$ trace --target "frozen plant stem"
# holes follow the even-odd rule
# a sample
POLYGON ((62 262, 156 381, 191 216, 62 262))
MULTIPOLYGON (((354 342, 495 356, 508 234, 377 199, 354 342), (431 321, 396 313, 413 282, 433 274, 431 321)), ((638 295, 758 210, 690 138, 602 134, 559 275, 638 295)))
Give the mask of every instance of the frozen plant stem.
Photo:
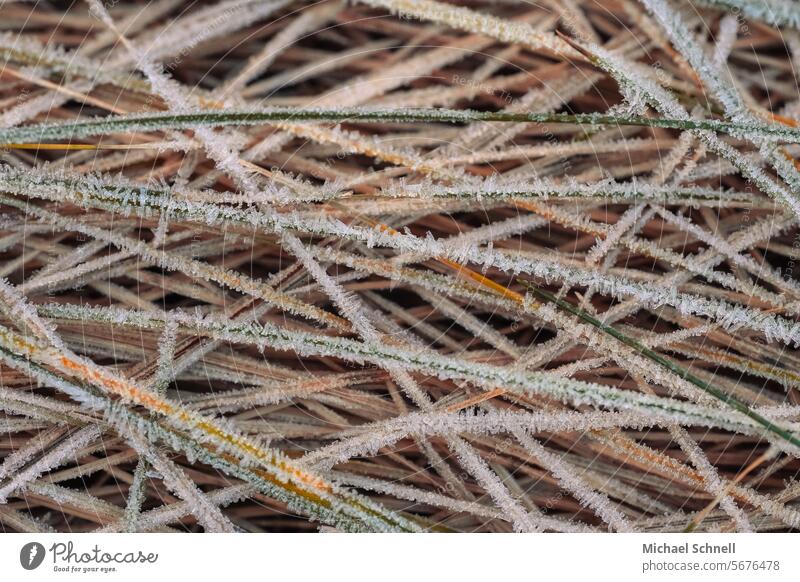
POLYGON ((90 0, 86 3, 3 2, 0 38, 0 415, 0 497, 0 528, 18 531, 314 531, 655 531, 796 530, 800 423, 800 290, 796 270, 800 201, 800 109, 794 73, 800 68, 800 34, 793 0, 704 0, 696 11, 683 0, 625 0, 594 9, 587 0, 535 3, 435 0, 212 0, 206 4, 156 0, 149 6, 90 0), (519 286, 517 276, 558 291, 562 307, 519 286))
POLYGON ((275 107, 268 109, 239 111, 233 110, 219 110, 131 115, 57 124, 42 124, 0 129, 0 147, 13 147, 18 144, 44 142, 63 139, 75 139, 126 132, 139 132, 217 127, 259 125, 281 122, 299 123, 303 122, 402 123, 467 123, 482 122, 570 124, 596 129, 605 126, 633 126, 682 130, 705 130, 728 134, 737 137, 754 136, 779 142, 800 143, 800 130, 776 124, 758 123, 740 123, 710 119, 651 117, 625 115, 518 112, 490 112, 466 110, 431 109, 372 109, 368 108, 316 109, 303 109, 275 107))
POLYGON ((705 382, 690 372, 635 340, 571 304, 551 294, 536 287, 524 279, 519 279, 520 283, 524 285, 533 296, 541 301, 552 303, 632 348, 645 357, 696 386, 733 409, 751 418, 770 432, 796 447, 800 447, 800 438, 792 432, 774 423, 760 414, 754 411, 744 403, 705 382))

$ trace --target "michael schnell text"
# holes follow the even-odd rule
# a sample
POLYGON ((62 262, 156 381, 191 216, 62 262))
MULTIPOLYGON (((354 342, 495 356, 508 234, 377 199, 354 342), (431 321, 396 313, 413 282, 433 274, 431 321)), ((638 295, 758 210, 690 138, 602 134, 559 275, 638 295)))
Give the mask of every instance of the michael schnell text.
POLYGON ((653 543, 643 544, 642 551, 645 554, 736 554, 736 543, 732 542, 725 544, 693 543, 686 542, 682 544, 653 543))

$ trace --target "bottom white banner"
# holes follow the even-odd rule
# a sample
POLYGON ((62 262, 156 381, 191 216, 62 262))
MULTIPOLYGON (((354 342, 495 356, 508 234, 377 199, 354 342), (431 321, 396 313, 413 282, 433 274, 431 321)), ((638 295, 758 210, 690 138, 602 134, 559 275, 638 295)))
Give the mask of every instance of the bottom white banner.
POLYGON ((0 534, 0 580, 78 580, 135 581, 150 580, 231 582, 244 579, 321 580, 335 582, 435 580, 490 581, 506 578, 544 580, 551 576, 567 580, 736 580, 759 581, 800 580, 800 538, 790 534, 327 534, 95 534, 53 535, 0 534))

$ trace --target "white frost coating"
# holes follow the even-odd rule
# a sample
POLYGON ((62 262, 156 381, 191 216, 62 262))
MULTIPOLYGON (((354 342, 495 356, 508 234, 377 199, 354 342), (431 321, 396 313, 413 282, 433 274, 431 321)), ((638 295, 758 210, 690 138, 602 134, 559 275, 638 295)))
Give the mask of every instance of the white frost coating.
POLYGON ((90 425, 72 433, 69 437, 26 468, 16 472, 11 480, 0 488, 0 504, 5 503, 9 496, 46 472, 70 461, 77 462, 76 454, 93 441, 100 437, 102 430, 98 425, 90 425))
POLYGON ((630 521, 611 503, 608 497, 594 490, 575 474, 576 469, 557 455, 549 451, 537 441, 522 431, 515 431, 515 436, 530 454, 545 468, 553 474, 563 487, 569 491, 584 505, 591 508, 604 522, 612 526, 616 531, 629 533, 637 531, 630 521))
MULTIPOLYGON (((137 42, 148 48, 144 56, 153 61, 163 60, 171 55, 184 55, 200 44, 238 30, 267 17, 289 4, 289 0, 224 0, 193 12, 185 17, 176 19, 164 29, 160 28, 153 32, 140 35, 137 42)), ((132 60, 130 56, 123 53, 114 57, 112 62, 115 67, 129 64, 132 60)))
POLYGON ((454 322, 463 327, 499 350, 513 357, 519 357, 521 351, 519 347, 493 327, 457 305, 445 297, 435 295, 419 289, 418 293, 432 304, 437 310, 451 318, 454 322))
MULTIPOLYGON (((726 116, 736 122, 752 125, 762 123, 748 108, 743 97, 734 83, 731 73, 719 66, 717 62, 707 57, 703 49, 696 41, 678 12, 674 11, 667 0, 642 0, 668 34, 672 42, 693 68, 724 108, 726 116)), ((769 160, 780 176, 787 182, 790 187, 788 192, 751 166, 742 162, 732 148, 715 147, 718 137, 706 143, 719 153, 731 159, 747 177, 763 188, 774 189, 796 213, 800 217, 800 173, 792 163, 788 163, 784 155, 776 151, 774 144, 754 135, 744 135, 758 147, 765 159, 769 160)))
POLYGON ((41 432, 34 438, 29 441, 23 446, 13 451, 6 456, 0 466, 0 481, 8 478, 15 472, 28 463, 45 448, 53 444, 56 439, 63 436, 67 429, 61 426, 55 426, 49 430, 41 432))
POLYGON ((595 265, 600 262, 607 253, 618 244, 619 240, 626 235, 627 231, 638 221, 645 207, 642 203, 629 208, 609 230, 606 238, 599 241, 591 248, 587 254, 587 262, 595 265))
MULTIPOLYGON (((192 506, 184 500, 147 511, 138 516, 134 526, 135 531, 142 532, 153 531, 170 523, 175 522, 192 513, 192 506)), ((246 499, 256 491, 253 486, 246 484, 239 484, 210 492, 205 495, 209 501, 216 506, 223 507, 246 499)), ((125 525, 121 520, 98 529, 97 533, 108 533, 124 531, 125 525)))
POLYGON ((753 528, 744 511, 738 507, 729 494, 724 494, 726 487, 715 468, 709 461, 706 455, 684 429, 680 427, 671 427, 670 433, 680 446, 703 477, 707 490, 717 497, 721 495, 720 506, 731 516, 740 532, 754 532, 753 528))
MULTIPOLYGON (((800 434, 798 407, 779 404, 799 380, 797 354, 764 341, 778 335, 788 344, 800 340, 800 286, 772 267, 800 254, 788 244, 797 221, 777 203, 800 190, 800 174, 791 166, 800 151, 800 129, 794 127, 789 55, 769 53, 760 72, 744 65, 766 48, 742 51, 736 19, 716 13, 710 28, 679 6, 688 33, 675 55, 657 22, 628 2, 612 7, 633 34, 612 37, 595 55, 576 44, 605 42, 594 13, 572 0, 549 11, 538 7, 463 5, 448 0, 370 0, 423 24, 394 21, 382 11, 334 0, 290 8, 271 22, 269 38, 233 17, 230 50, 216 25, 239 11, 286 5, 272 0, 211 0, 217 4, 184 10, 173 0, 157 0, 156 11, 102 14, 109 28, 92 24, 71 68, 68 53, 22 44, 0 33, 0 52, 24 92, 7 100, 7 120, 16 123, 41 108, 53 122, 0 127, 1 252, 12 257, 0 270, 14 282, 0 326, 0 363, 13 389, 0 388, 0 423, 14 443, 26 433, 97 424, 103 430, 139 437, 138 449, 100 453, 102 443, 86 448, 79 465, 50 472, 52 484, 136 465, 126 504, 103 502, 102 489, 72 492, 27 482, 29 501, 96 515, 108 531, 153 531, 195 512, 208 529, 229 531, 224 505, 251 495, 265 496, 333 530, 392 531, 436 528, 550 531, 679 529, 693 517, 680 509, 701 486, 721 505, 699 528, 770 529, 800 523, 791 503, 800 487, 789 485, 771 499, 757 491, 768 484, 753 476, 740 488, 727 483, 693 442, 663 441, 664 430, 688 429, 703 449, 727 438, 788 453, 762 469, 784 477, 798 452, 728 405, 605 332, 525 293, 526 283, 548 288, 669 358, 794 435, 800 434), (167 102, 167 111, 96 118, 50 114, 60 101, 36 98, 57 79, 62 93, 99 79, 97 61, 120 65, 86 101, 116 113, 104 99, 118 91, 167 102), (351 49, 336 30, 323 32, 334 44, 310 49, 314 16, 343 10, 347 27, 366 28, 370 41, 351 49), (564 520, 539 512, 555 485, 600 517, 600 529, 568 523, 569 516, 587 514, 570 499, 555 508, 564 520), (620 82, 623 104, 575 116, 567 113, 587 94, 618 99, 606 71, 620 82), (179 76, 223 58, 193 88, 174 83, 169 72, 187 55, 179 76), (223 79, 234 79, 234 91, 273 60, 280 72, 225 100, 223 79), (159 497, 147 479, 162 480, 185 501, 145 512, 159 497), (40 156, 24 151, 69 140, 76 151, 40 156), (571 53, 531 48, 526 33, 541 34, 571 53), (517 64, 530 61, 533 49, 547 74, 538 81, 517 64), (676 67, 649 66, 652 47, 667 51, 676 67), (399 44, 392 31, 419 30, 412 48, 399 44), (760 184, 733 191, 716 186, 740 183, 737 172, 760 184), (536 435, 528 450, 539 453, 541 471, 519 443, 536 435), (151 446, 163 457, 155 468, 140 445, 151 446), (185 161, 161 153, 176 145, 187 150, 185 161), (280 45, 301 35, 303 47, 285 52, 280 45), (577 41, 551 34, 560 26, 571 30, 577 41), (386 66, 363 66, 375 50, 386 66), (361 474, 339 479, 342 463, 361 474), (780 95, 787 105, 772 109, 770 94, 780 95), (224 480, 196 480, 200 473, 224 475, 224 480), (399 513, 376 504, 386 495, 399 513), (643 464, 619 463, 626 451, 643 464), (285 449, 312 451, 303 461, 285 449), (353 481, 367 496, 341 487, 353 481), (157 55, 181 54, 169 64, 157 55), (582 75, 567 74, 578 60, 582 75)), ((11 455, 0 469, 0 487, 52 449, 41 442, 11 455)), ((29 530, 41 528, 0 506, 0 523, 29 530)), ((797 31, 785 31, 797 61, 797 31)))
POLYGON ((762 21, 775 26, 787 26, 800 29, 800 13, 794 0, 698 0, 700 4, 727 11, 740 12, 748 18, 762 21))
POLYGON ((217 505, 210 501, 206 495, 188 478, 182 470, 151 444, 147 440, 144 435, 140 433, 133 427, 129 427, 127 436, 136 450, 151 463, 160 474, 166 486, 180 496, 189 506, 192 512, 207 532, 218 533, 233 533, 238 530, 222 513, 217 505))
POLYGON ((712 60, 713 64, 718 68, 725 66, 738 34, 739 22, 735 17, 729 14, 723 17, 720 21, 718 39, 717 37, 712 60))
POLYGON ((519 532, 538 532, 542 531, 539 525, 512 495, 500 478, 478 454, 475 449, 458 437, 454 437, 448 443, 461 464, 473 475, 481 486, 505 513, 512 518, 515 530, 519 532))
POLYGON ((479 13, 469 9, 430 0, 359 0, 359 2, 373 6, 385 8, 396 14, 411 15, 424 20, 430 20, 456 28, 486 35, 504 42, 523 44, 535 50, 545 49, 567 56, 577 56, 576 52, 563 41, 551 33, 540 33, 527 24, 502 19, 489 15, 479 13))
MULTIPOLYGON (((529 258, 522 254, 499 250, 470 247, 456 250, 432 237, 422 238, 407 234, 391 234, 375 229, 369 229, 323 218, 309 219, 290 213, 276 215, 205 204, 184 202, 152 195, 142 189, 135 198, 129 194, 122 196, 108 189, 97 192, 84 191, 78 195, 71 189, 59 186, 55 190, 48 187, 37 189, 34 184, 26 184, 26 194, 53 199, 74 199, 78 203, 91 202, 94 206, 105 207, 105 203, 93 201, 93 197, 126 203, 130 211, 136 210, 136 205, 148 209, 156 209, 208 224, 228 221, 260 227, 271 232, 283 233, 295 230, 321 235, 360 240, 370 246, 384 246, 402 251, 430 256, 442 256, 458 262, 479 264, 484 268, 494 267, 513 274, 525 273, 550 281, 554 280, 576 286, 592 286, 599 293, 622 297, 634 297, 644 305, 654 307, 669 305, 684 313, 710 318, 722 326, 731 329, 747 327, 764 333, 769 342, 776 340, 789 344, 800 344, 800 323, 769 313, 719 300, 678 292, 676 288, 657 287, 613 275, 605 275, 580 266, 567 265, 540 257, 529 258)), ((13 170, 0 173, 0 184, 22 191, 20 184, 14 185, 13 170)), ((99 231, 73 220, 74 229, 86 232, 99 231)), ((44 214, 43 210, 30 207, 29 212, 44 214)), ((137 248, 144 248, 142 242, 137 248)))
MULTIPOLYGON (((511 520, 516 530, 529 532, 541 531, 517 501, 513 499, 505 486, 471 446, 456 436, 448 440, 448 445, 453 449, 464 468, 472 474, 511 520)), ((310 253, 294 235, 284 235, 283 240, 289 249, 304 265, 344 314, 368 345, 376 345, 382 341, 380 335, 371 323, 361 312, 363 308, 357 298, 346 293, 319 265, 310 253)), ((409 395, 417 406, 427 409, 431 404, 430 398, 418 385, 406 370, 392 362, 383 364, 394 379, 409 395)))
MULTIPOLYGON (((621 86, 634 88, 647 98, 648 102, 659 112, 672 118, 688 120, 692 118, 671 93, 660 86, 651 78, 642 74, 633 74, 627 61, 612 53, 598 46, 592 46, 591 51, 598 58, 597 63, 616 79, 621 86)), ((711 150, 728 161, 741 172, 744 177, 751 181, 768 195, 787 204, 796 216, 800 216, 800 202, 795 195, 769 177, 760 166, 751 162, 748 158, 709 130, 689 130, 701 140, 711 150)), ((739 134, 734 131, 733 136, 749 139, 754 137, 754 132, 745 130, 739 134)), ((759 122, 759 126, 765 125, 759 122)), ((773 127, 779 127, 773 123, 773 127)))
MULTIPOLYGON (((288 330, 269 325, 238 323, 232 324, 217 317, 201 317, 174 312, 171 316, 196 333, 229 341, 269 346, 276 349, 291 350, 302 355, 330 355, 357 363, 370 362, 382 367, 399 367, 406 370, 417 370, 433 373, 444 379, 460 379, 475 382, 489 389, 502 384, 507 390, 546 394, 576 404, 592 404, 620 410, 628 410, 657 415, 662 414, 680 424, 693 424, 717 426, 750 433, 756 428, 748 418, 735 419, 724 409, 702 406, 673 399, 649 396, 599 385, 572 380, 548 372, 524 372, 411 349, 359 342, 351 340, 288 330)), ((98 316, 107 313, 108 321, 145 328, 161 328, 164 316, 156 313, 99 309, 98 316)))
POLYGON ((373 423, 352 430, 353 435, 320 449, 306 454, 303 458, 303 462, 320 469, 328 469, 353 457, 365 455, 374 455, 380 448, 395 444, 398 440, 411 436, 438 436, 463 434, 480 435, 491 435, 523 430, 533 434, 543 432, 582 432, 615 428, 642 429, 657 426, 664 426, 671 422, 670 417, 656 413, 618 412, 592 412, 582 413, 567 411, 521 413, 492 409, 479 412, 466 411, 458 412, 437 411, 410 413, 390 420, 373 423))
POLYGON ((58 348, 63 348, 64 344, 53 326, 39 317, 35 309, 18 290, 18 289, 5 279, 0 279, 0 311, 6 311, 12 320, 19 320, 28 327, 41 339, 58 348))

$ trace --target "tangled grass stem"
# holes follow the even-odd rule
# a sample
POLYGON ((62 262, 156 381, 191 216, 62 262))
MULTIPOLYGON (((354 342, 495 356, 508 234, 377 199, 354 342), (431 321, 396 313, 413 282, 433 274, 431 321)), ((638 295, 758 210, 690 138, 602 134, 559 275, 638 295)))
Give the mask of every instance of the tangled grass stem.
POLYGON ((749 406, 719 389, 702 380, 684 368, 640 343, 635 339, 606 324, 584 311, 546 291, 540 289, 523 279, 518 279, 534 297, 542 301, 555 304, 560 308, 586 322, 635 350, 642 355, 682 378, 693 384, 731 408, 754 420, 770 432, 796 447, 800 447, 800 437, 789 430, 776 424, 753 410, 749 406))
POLYGON ((754 123, 746 124, 714 119, 677 119, 628 115, 547 113, 434 109, 304 109, 275 107, 270 109, 241 111, 215 110, 180 113, 144 114, 103 118, 67 123, 30 125, 0 129, 0 147, 17 148, 22 145, 61 139, 65 140, 120 133, 192 129, 203 127, 247 126, 277 123, 327 122, 344 123, 453 123, 462 124, 480 122, 566 124, 592 128, 625 126, 687 130, 703 130, 728 134, 739 138, 750 135, 787 143, 800 143, 800 129, 780 124, 754 123))

